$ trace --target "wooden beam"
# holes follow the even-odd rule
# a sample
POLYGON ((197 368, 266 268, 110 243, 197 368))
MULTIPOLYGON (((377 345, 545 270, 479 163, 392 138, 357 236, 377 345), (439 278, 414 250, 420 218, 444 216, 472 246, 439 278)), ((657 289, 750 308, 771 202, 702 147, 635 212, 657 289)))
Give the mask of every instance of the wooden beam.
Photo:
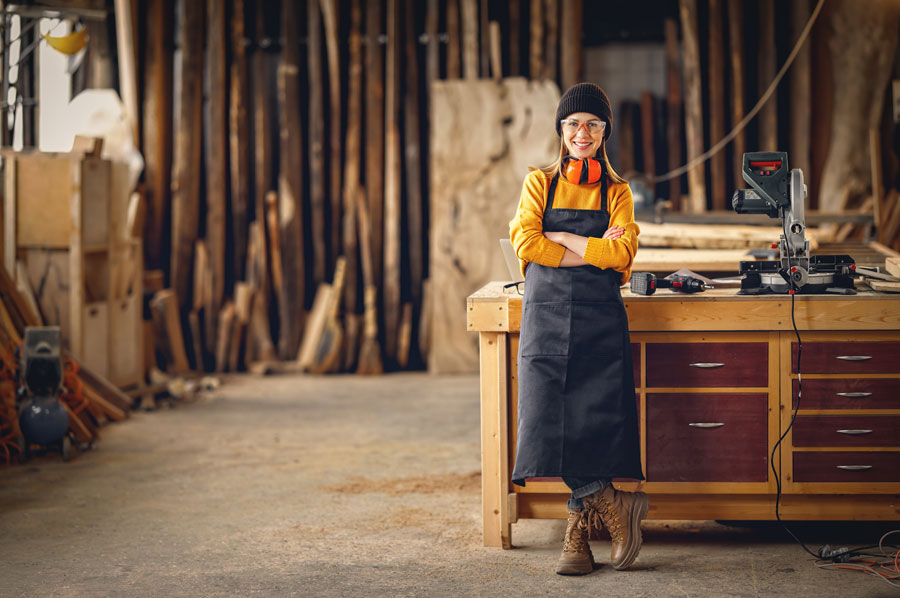
MULTIPOLYGON (((744 77, 745 68, 743 34, 744 19, 743 10, 743 0, 728 0, 727 16, 728 20, 731 74, 731 101, 732 111, 731 126, 733 127, 745 117, 744 98, 745 94, 744 77)), ((733 141, 734 155, 734 184, 736 188, 743 184, 742 171, 742 161, 746 148, 746 130, 740 130, 733 141)))
MULTIPOLYGON (((666 135, 667 143, 668 165, 669 170, 673 170, 681 166, 682 154, 681 150, 682 142, 681 130, 682 116, 681 67, 678 33, 678 23, 673 19, 667 18, 664 25, 665 37, 667 97, 667 130, 666 135)), ((681 210, 681 186, 682 176, 669 180, 669 199, 673 210, 681 210)))
MULTIPOLYGON (((302 130, 300 110, 301 92, 298 17, 295 3, 285 1, 282 5, 282 23, 284 30, 284 44, 278 70, 278 102, 281 134, 280 138, 277 222, 273 222, 273 209, 269 211, 269 229, 273 240, 272 265, 273 279, 278 301, 280 330, 277 354, 283 359, 290 359, 295 356, 301 340, 305 309, 305 268, 303 230, 303 181, 301 164, 303 159, 302 130)), ((324 192, 323 145, 325 129, 322 121, 321 90, 310 89, 310 109, 316 111, 310 113, 310 171, 314 218, 312 231, 315 257, 315 275, 324 275, 325 261, 324 192)), ((310 20, 310 76, 321 84, 321 71, 313 73, 312 62, 320 66, 320 60, 311 56, 319 53, 318 26, 315 0, 309 2, 310 20)), ((267 201, 271 205, 271 196, 267 196, 267 201)))
POLYGON ((229 101, 229 146, 231 194, 231 210, 234 280, 244 280, 248 239, 248 209, 250 198, 249 178, 250 172, 250 125, 248 109, 249 96, 248 65, 245 47, 244 0, 232 0, 231 13, 230 39, 232 54, 229 79, 230 90, 229 101))
MULTIPOLYGON (((398 20, 397 0, 387 0, 387 31, 385 117, 386 132, 385 139, 384 249, 384 276, 383 285, 385 336, 385 351, 387 358, 392 360, 396 358, 397 334, 400 314, 401 286, 401 241, 400 237, 401 209, 401 184, 399 73, 398 20)), ((477 71, 477 53, 472 53, 466 60, 466 78, 470 76, 473 67, 477 71)), ((464 22, 476 18, 476 14, 467 14, 466 5, 473 9, 475 0, 463 0, 464 22)), ((472 32, 467 32, 466 45, 471 43, 472 32)), ((471 49, 467 48, 467 56, 471 49)))
MULTIPOLYGON (((719 142, 725 135, 725 86, 723 22, 723 0, 709 0, 708 52, 709 60, 709 110, 710 146, 719 142)), ((720 151, 710 158, 711 204, 713 210, 722 210, 730 208, 730 197, 726 188, 726 164, 724 151, 720 151)))
POLYGON ((543 77, 543 39, 544 35, 543 28, 543 0, 531 0, 530 17, 530 55, 529 78, 535 81, 543 77))
MULTIPOLYGON (((417 314, 421 306, 421 290, 424 273, 424 219, 422 182, 422 158, 420 144, 420 124, 424 118, 420 110, 417 57, 417 52, 414 31, 414 11, 415 1, 409 1, 406 11, 406 89, 404 114, 406 115, 405 128, 406 218, 408 235, 407 248, 409 263, 409 296, 412 301, 412 308, 417 314)), ((499 78, 499 68, 494 74, 499 78)), ((499 40, 497 40, 497 49, 499 52, 499 40)))
MULTIPOLYGON (((325 25, 329 90, 329 122, 338 123, 342 122, 341 103, 341 88, 340 55, 338 47, 338 29, 337 0, 320 0, 324 25, 325 25)), ((328 162, 330 207, 329 264, 332 264, 341 250, 342 201, 341 186, 341 167, 342 139, 339 129, 336 134, 329 134, 329 158, 328 162)))
POLYGON ((520 76, 520 28, 521 24, 520 7, 520 0, 508 0, 509 16, 509 44, 508 48, 509 58, 509 76, 520 76))
POLYGON ((179 314, 178 302, 174 290, 167 289, 162 291, 158 291, 150 302, 150 307, 153 319, 155 335, 157 339, 157 348, 163 351, 167 361, 166 368, 168 372, 173 374, 184 373, 190 370, 185 350, 179 314))
POLYGON ((228 123, 227 112, 228 101, 226 36, 227 22, 224 3, 219 0, 207 0, 207 52, 209 119, 206 139, 210 142, 206 152, 206 239, 212 276, 212 312, 217 313, 225 297, 226 279, 226 213, 228 200, 226 183, 228 162, 226 149, 228 145, 227 127, 228 123))
POLYGON ((117 59, 119 70, 119 86, 128 124, 136 146, 140 147, 139 115, 137 89, 137 74, 134 35, 131 0, 115 0, 115 17, 117 48, 117 59))
MULTIPOLYGON (((560 28, 560 8, 558 0, 544 0, 544 13, 545 31, 544 42, 545 44, 543 78, 556 81, 558 74, 558 63, 560 28)), ((578 35, 580 26, 574 27, 572 31, 567 33, 574 35, 578 35)))
POLYGON ((227 300, 219 312, 218 315, 219 320, 217 325, 218 333, 215 352, 215 368, 217 372, 225 372, 227 368, 233 336, 233 329, 235 322, 235 308, 234 304, 231 300, 227 300))
MULTIPOLYGON (((567 31, 566 34, 560 36, 561 43, 560 58, 560 72, 561 86, 564 90, 583 80, 583 56, 581 27, 577 26, 574 31, 567 31)), ((584 15, 583 0, 565 0, 561 2, 562 7, 561 22, 565 24, 572 23, 581 23, 584 15)))
POLYGON ((268 46, 269 41, 266 35, 263 2, 255 2, 256 7, 255 20, 255 32, 256 44, 253 51, 251 76, 253 105, 254 197, 256 219, 261 222, 265 222, 266 194, 276 187, 273 177, 273 158, 272 119, 269 102, 270 78, 269 61, 264 48, 268 46))
POLYGON ((439 18, 439 0, 427 0, 426 8, 425 27, 427 39, 425 71, 426 82, 426 96, 430 95, 430 83, 440 77, 440 48, 438 36, 439 18))
POLYGON ((180 42, 182 61, 175 139, 172 182, 172 243, 170 277, 172 286, 183 308, 190 300, 192 251, 199 231, 199 187, 200 179, 197 175, 201 168, 202 128, 203 32, 205 2, 182 2, 183 11, 180 42))
MULTIPOLYGON (((692 160, 703 153, 703 129, 701 69, 699 51, 697 0, 680 0, 680 14, 683 36, 685 103, 685 118, 687 139, 688 161, 692 160)), ((699 213, 706 210, 705 168, 702 162, 688 172, 689 194, 688 203, 684 206, 687 212, 699 213)))
MULTIPOLYGON (((385 130, 384 125, 384 60, 383 51, 378 40, 381 33, 381 0, 367 0, 366 20, 367 42, 366 51, 366 127, 365 133, 366 145, 366 168, 365 175, 368 209, 372 224, 372 249, 374 269, 374 284, 379 287, 381 283, 383 244, 384 161, 385 130)), ((452 36, 454 31, 450 28, 451 42, 447 51, 452 55, 452 36)), ((448 1, 448 20, 451 9, 448 1)), ((450 59, 448 56, 448 74, 450 59)), ((457 61, 459 55, 457 46, 457 61)))
MULTIPOLYGON (((446 19, 448 40, 447 44, 446 75, 446 79, 458 79, 461 75, 461 64, 460 59, 461 53, 460 30, 460 13, 459 0, 447 0, 447 15, 446 19)), ((367 178, 367 187, 371 186, 367 178)))
MULTIPOLYGON (((321 37, 321 18, 319 4, 316 0, 310 0, 307 5, 308 44, 307 49, 309 80, 309 181, 310 197, 309 201, 311 222, 313 279, 316 283, 325 280, 327 266, 326 209, 326 163, 324 149, 325 142, 324 83, 322 68, 321 37)), ((285 70, 291 68, 295 76, 299 77, 299 62, 292 62, 297 68, 293 68, 286 63, 293 57, 282 57, 282 65, 285 70)), ((283 356, 283 349, 288 348, 279 341, 279 354, 283 356)), ((292 12, 294 8, 288 8, 285 2, 282 10, 292 12)), ((296 171, 296 164, 290 164, 289 168, 296 171)), ((299 61, 299 49, 296 56, 299 61)), ((284 175, 283 168, 279 176, 284 175)))
MULTIPOLYGON (((479 78, 478 55, 478 17, 477 0, 461 0, 462 18, 463 60, 463 78, 473 80, 479 78)), ((388 86, 391 82, 388 78, 388 86)))
POLYGON ((142 137, 145 166, 145 179, 148 192, 145 224, 143 230, 144 246, 147 268, 162 268, 168 253, 163 245, 165 227, 169 215, 170 181, 172 164, 173 58, 172 54, 174 13, 173 0, 149 0, 147 4, 147 15, 144 74, 143 124, 142 137))
MULTIPOLYGON (((773 0, 759 0, 759 16, 758 87, 760 96, 767 89, 774 79, 776 72, 775 8, 773 0)), ((759 142, 758 151, 779 151, 778 140, 777 94, 773 94, 761 110, 759 114, 759 142)))

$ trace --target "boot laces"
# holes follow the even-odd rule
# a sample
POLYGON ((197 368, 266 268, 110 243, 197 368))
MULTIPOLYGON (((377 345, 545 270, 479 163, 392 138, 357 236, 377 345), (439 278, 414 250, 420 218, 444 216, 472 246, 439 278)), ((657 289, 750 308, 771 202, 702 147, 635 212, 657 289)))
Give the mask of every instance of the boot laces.
POLYGON ((580 511, 570 511, 568 524, 565 536, 563 549, 565 553, 570 551, 580 553, 589 552, 589 546, 585 537, 589 531, 585 516, 587 509, 580 511))
MULTIPOLYGON (((624 534, 618 512, 614 504, 609 501, 602 493, 597 498, 597 502, 591 501, 592 509, 595 517, 599 516, 599 518, 605 525, 610 534, 612 540, 616 542, 625 542, 624 534)), ((601 529, 598 523, 597 530, 601 529)))

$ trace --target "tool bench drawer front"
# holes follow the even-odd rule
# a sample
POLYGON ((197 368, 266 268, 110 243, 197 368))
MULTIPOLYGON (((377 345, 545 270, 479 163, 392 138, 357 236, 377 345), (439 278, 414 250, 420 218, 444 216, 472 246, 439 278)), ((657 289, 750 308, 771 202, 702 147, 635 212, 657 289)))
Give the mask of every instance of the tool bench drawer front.
POLYGON ((768 387, 768 344, 763 342, 685 343, 647 343, 646 368, 647 387, 687 388, 698 387, 768 387))
POLYGON ((795 482, 841 482, 854 483, 877 482, 900 482, 900 452, 853 452, 830 451, 826 452, 793 452, 793 473, 795 482))
POLYGON ((646 399, 646 457, 648 482, 765 482, 767 478, 767 394, 649 394, 646 399))
MULTIPOLYGON (((866 342, 804 342, 801 358, 800 369, 802 373, 839 374, 843 373, 854 374, 900 374, 900 341, 870 341, 866 342)), ((797 361, 798 347, 797 343, 792 343, 791 372, 797 374, 797 361)))
MULTIPOLYGON (((804 379, 802 385, 802 398, 800 402, 801 409, 900 409, 900 379, 880 378, 847 378, 845 379, 804 379)), ((793 392, 792 408, 797 408, 799 384, 795 378, 792 382, 793 392)))
POLYGON ((798 415, 793 427, 793 446, 828 447, 857 446, 900 446, 900 416, 896 415, 798 415))

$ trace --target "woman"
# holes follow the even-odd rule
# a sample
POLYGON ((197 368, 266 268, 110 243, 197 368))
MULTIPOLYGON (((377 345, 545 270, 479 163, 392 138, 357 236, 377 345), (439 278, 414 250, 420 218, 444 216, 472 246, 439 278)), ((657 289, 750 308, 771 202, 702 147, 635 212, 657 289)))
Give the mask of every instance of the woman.
POLYGON ((633 371, 627 317, 618 287, 629 279, 640 228, 634 222, 632 193, 627 183, 610 166, 604 145, 612 130, 612 115, 608 97, 596 84, 580 83, 565 91, 556 113, 556 129, 561 138, 560 157, 553 165, 527 174, 516 215, 510 224, 510 236, 526 276, 518 361, 518 428, 516 461, 511 481, 524 487, 527 478, 560 477, 572 491, 568 504, 568 524, 557 573, 573 575, 591 573, 594 563, 588 542, 591 530, 606 526, 612 538, 612 563, 617 570, 631 566, 641 547, 640 525, 649 508, 646 493, 617 491, 610 482, 615 477, 642 479, 633 371))

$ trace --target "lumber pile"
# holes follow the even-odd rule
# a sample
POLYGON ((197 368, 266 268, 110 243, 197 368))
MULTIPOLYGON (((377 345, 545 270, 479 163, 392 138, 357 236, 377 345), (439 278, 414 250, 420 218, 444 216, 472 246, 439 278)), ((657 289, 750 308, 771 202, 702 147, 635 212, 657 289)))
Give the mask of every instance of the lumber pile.
MULTIPOLYGON (((772 243, 776 243, 783 232, 779 226, 768 227, 741 225, 714 225, 671 223, 658 224, 646 221, 636 221, 640 228, 639 242, 641 247, 687 248, 700 249, 739 249, 768 248, 772 243)), ((810 243, 810 250, 818 248, 815 230, 807 228, 806 236, 810 243)))

